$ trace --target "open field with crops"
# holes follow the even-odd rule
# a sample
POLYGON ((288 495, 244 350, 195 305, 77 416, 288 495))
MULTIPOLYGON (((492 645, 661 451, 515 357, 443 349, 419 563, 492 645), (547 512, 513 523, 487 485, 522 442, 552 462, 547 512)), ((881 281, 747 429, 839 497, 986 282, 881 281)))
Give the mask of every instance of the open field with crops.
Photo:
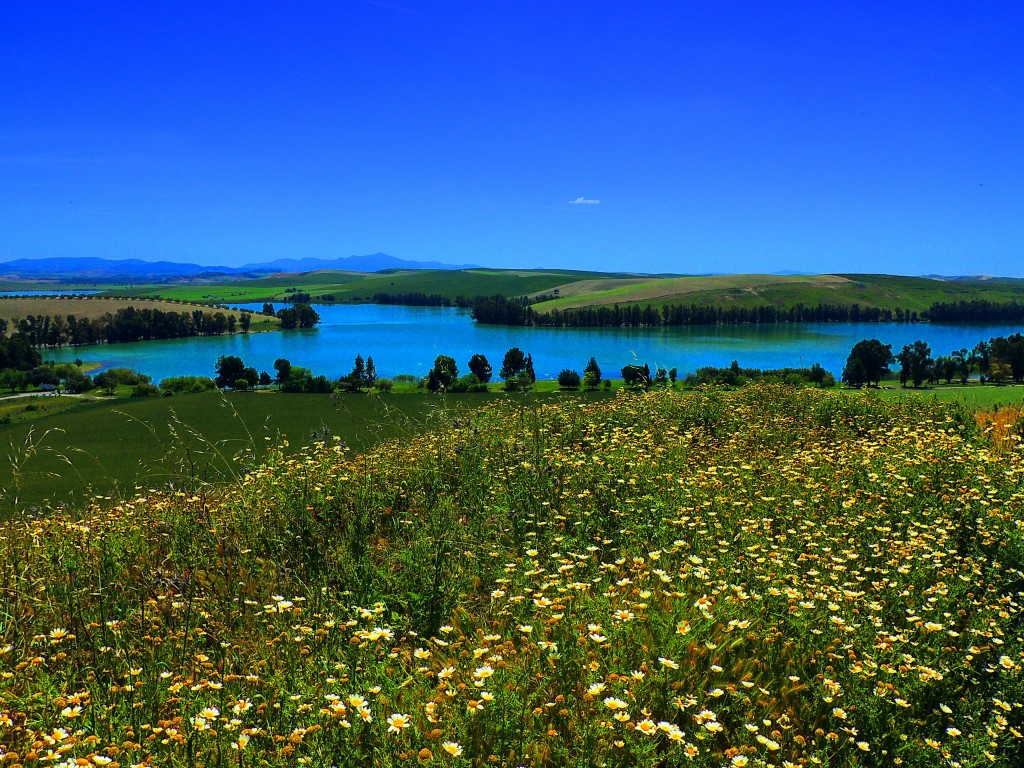
POLYGON ((114 291, 118 295, 152 297, 156 296, 185 301, 230 303, 287 301, 291 292, 309 293, 315 302, 329 295, 339 302, 370 301, 377 293, 438 295, 452 300, 483 295, 526 296, 542 300, 533 306, 537 312, 613 304, 662 306, 677 304, 726 307, 852 305, 923 312, 933 303, 981 300, 1004 302, 1024 299, 1024 281, 1008 279, 962 281, 885 275, 735 275, 651 276, 547 270, 511 270, 469 269, 465 270, 415 270, 377 273, 323 272, 278 275, 260 279, 186 285, 135 286, 114 291))
POLYGON ((425 434, 385 442, 359 455, 329 439, 298 454, 271 453, 239 482, 218 489, 185 477, 178 488, 112 504, 100 500, 79 514, 6 524, 1 530, 0 750, 7 764, 179 765, 698 766, 909 766, 1018 764, 1024 726, 1022 452, 1017 431, 995 444, 979 433, 971 413, 925 399, 899 402, 775 386, 752 386, 733 392, 624 394, 602 402, 501 402, 436 420, 425 434))
POLYGON ((534 305, 536 311, 545 312, 583 306, 645 304, 656 306, 676 304, 731 307, 784 306, 829 304, 834 305, 908 309, 919 312, 927 309, 934 302, 970 301, 976 299, 1003 302, 1024 299, 1024 285, 1017 281, 956 282, 914 277, 851 274, 847 275, 723 275, 656 278, 641 282, 627 281, 593 284, 586 282, 560 286, 560 296, 534 305))
MULTIPOLYGON (((94 296, 33 296, 29 297, 0 297, 0 320, 4 320, 13 325, 18 319, 37 316, 66 317, 71 314, 80 319, 95 319, 130 306, 138 310, 157 310, 161 312, 190 313, 197 311, 209 313, 211 309, 210 305, 153 299, 129 299, 94 296)), ((277 318, 253 314, 251 331, 276 329, 280 322, 277 318)))
POLYGON ((573 271, 468 269, 464 270, 413 270, 373 273, 361 273, 326 271, 284 275, 248 280, 199 285, 134 287, 129 291, 118 291, 124 295, 155 296, 190 301, 211 301, 227 303, 288 301, 288 288, 311 294, 314 301, 325 295, 333 295, 338 302, 370 301, 376 293, 440 295, 454 301, 459 296, 495 295, 516 296, 551 289, 562 284, 603 274, 573 271))
MULTIPOLYGON (((395 394, 384 397, 293 394, 272 392, 222 393, 215 392, 154 398, 82 399, 67 397, 0 398, 0 420, 6 416, 11 423, 0 423, 0 518, 27 507, 82 501, 95 496, 116 496, 180 481, 184 475, 211 482, 229 481, 285 439, 294 451, 312 442, 317 435, 336 437, 354 449, 364 449, 386 438, 400 437, 419 432, 441 414, 475 408, 488 400, 523 397, 498 393, 443 398, 421 394, 395 394)), ((530 395, 543 401, 545 397, 606 398, 604 391, 594 393, 530 395)))

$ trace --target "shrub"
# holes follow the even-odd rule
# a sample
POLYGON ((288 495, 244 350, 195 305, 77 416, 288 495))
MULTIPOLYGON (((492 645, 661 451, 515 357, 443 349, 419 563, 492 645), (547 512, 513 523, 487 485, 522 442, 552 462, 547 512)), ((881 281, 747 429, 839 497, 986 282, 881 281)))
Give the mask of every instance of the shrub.
POLYGON ((212 390, 216 388, 216 384, 212 378, 201 376, 180 376, 178 377, 169 377, 161 380, 159 388, 167 392, 171 392, 180 394, 195 393, 212 390))
POLYGON ((577 389, 580 387, 581 379, 580 375, 577 371, 569 369, 563 369, 558 375, 558 382, 559 386, 565 389, 577 389))
POLYGON ((146 397, 159 396, 161 392, 159 388, 149 383, 138 383, 133 389, 131 393, 131 397, 146 397))

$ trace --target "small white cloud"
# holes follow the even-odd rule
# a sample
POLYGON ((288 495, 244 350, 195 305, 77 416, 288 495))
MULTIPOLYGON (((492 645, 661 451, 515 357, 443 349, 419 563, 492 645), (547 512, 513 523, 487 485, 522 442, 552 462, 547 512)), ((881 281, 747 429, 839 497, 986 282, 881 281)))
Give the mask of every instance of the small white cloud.
POLYGON ((569 201, 570 204, 577 205, 598 205, 601 201, 598 199, 590 199, 579 196, 575 200, 569 201))

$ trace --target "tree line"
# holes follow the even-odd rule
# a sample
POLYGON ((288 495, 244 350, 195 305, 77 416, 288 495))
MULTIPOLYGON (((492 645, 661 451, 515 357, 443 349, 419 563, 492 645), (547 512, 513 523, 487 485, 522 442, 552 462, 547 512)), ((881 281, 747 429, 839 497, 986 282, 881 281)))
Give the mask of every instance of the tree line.
POLYGON ((471 305, 473 319, 483 324, 547 327, 663 327, 726 324, 765 324, 819 322, 981 322, 1015 322, 1024 320, 1024 304, 1017 302, 995 302, 984 300, 933 303, 928 310, 920 312, 907 308, 881 308, 853 304, 848 306, 822 303, 812 306, 799 303, 789 306, 726 307, 697 304, 637 305, 600 305, 539 312, 533 309, 534 300, 524 297, 495 296, 474 298, 471 305))
POLYGON ((189 312, 164 311, 157 309, 141 309, 130 306, 94 318, 76 317, 73 313, 65 316, 31 315, 19 319, 11 324, 14 334, 27 340, 33 347, 55 347, 201 336, 216 336, 241 330, 247 333, 251 320, 251 312, 240 312, 240 319, 233 314, 196 310, 189 312))
MULTIPOLYGON (((10 330, 13 338, 23 338, 33 347, 54 347, 155 340, 202 336, 216 336, 249 331, 253 313, 247 310, 239 310, 239 314, 198 310, 182 312, 128 306, 98 317, 78 317, 74 314, 62 315, 30 315, 2 325, 0 335, 10 330)), ((320 322, 320 316, 307 304, 297 304, 269 313, 281 319, 281 329, 311 328, 320 322)))
POLYGON ((911 383, 916 389, 926 382, 930 384, 959 382, 966 383, 972 372, 977 372, 981 382, 1005 383, 1009 382, 1024 383, 1024 336, 1019 332, 1006 337, 995 337, 987 341, 980 341, 970 350, 964 348, 952 351, 947 355, 934 356, 930 347, 925 341, 918 340, 904 346, 899 353, 894 353, 890 344, 884 344, 876 339, 867 339, 857 343, 848 356, 842 375, 843 382, 855 387, 878 385, 881 380, 892 375, 891 365, 899 363, 898 380, 904 387, 911 383))

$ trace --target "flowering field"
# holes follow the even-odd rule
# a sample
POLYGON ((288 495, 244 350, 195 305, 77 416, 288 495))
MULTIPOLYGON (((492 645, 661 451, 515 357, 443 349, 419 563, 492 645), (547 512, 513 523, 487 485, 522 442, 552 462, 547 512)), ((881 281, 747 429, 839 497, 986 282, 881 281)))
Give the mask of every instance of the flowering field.
POLYGON ((225 491, 193 487, 47 520, 12 522, 0 529, 0 766, 24 765, 851 766, 1019 765, 1023 746, 1024 453, 1013 434, 993 445, 958 407, 759 386, 734 392, 662 393, 532 408, 500 403, 454 417, 445 428, 356 455, 328 442, 297 456, 278 455, 225 491))

